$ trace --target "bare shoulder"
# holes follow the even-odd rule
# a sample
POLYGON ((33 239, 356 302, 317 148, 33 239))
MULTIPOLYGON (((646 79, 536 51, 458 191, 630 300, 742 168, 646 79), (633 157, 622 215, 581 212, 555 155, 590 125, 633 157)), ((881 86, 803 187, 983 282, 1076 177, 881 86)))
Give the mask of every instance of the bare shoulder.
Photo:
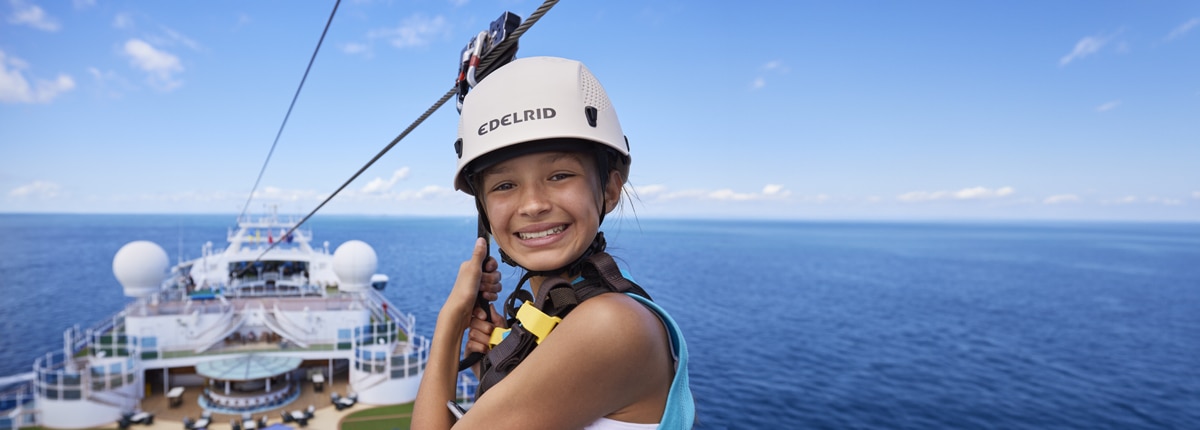
POLYGON ((562 324, 562 328, 611 347, 635 349, 647 351, 666 340, 666 332, 661 322, 652 310, 624 294, 602 294, 586 301, 573 310, 562 324))

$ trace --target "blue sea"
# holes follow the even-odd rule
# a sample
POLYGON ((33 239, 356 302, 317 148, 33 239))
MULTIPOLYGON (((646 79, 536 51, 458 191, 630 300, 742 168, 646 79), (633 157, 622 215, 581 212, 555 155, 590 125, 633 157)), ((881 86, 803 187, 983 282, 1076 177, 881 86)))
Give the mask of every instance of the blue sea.
MULTIPOLYGON (((1200 428, 1200 224, 1126 223, 868 222, 675 221, 626 217, 605 228, 611 252, 684 327, 690 352, 691 383, 697 403, 699 428, 1011 428, 1070 429, 1200 428)), ((112 256, 125 242, 144 239, 158 242, 173 258, 195 258, 206 240, 222 246, 233 216, 125 215, 7 215, 0 217, 0 375, 29 372, 36 356, 61 346, 63 328, 77 324, 85 327, 118 311, 127 301, 111 271, 112 256)), ((392 277, 386 295, 397 305, 417 315, 418 331, 428 335, 460 262, 468 256, 475 231, 474 218, 430 218, 317 216, 308 223, 318 242, 329 241, 331 249, 352 238, 372 243, 380 257, 380 271, 392 277)), ((505 267, 506 289, 511 289, 519 274, 505 267)))

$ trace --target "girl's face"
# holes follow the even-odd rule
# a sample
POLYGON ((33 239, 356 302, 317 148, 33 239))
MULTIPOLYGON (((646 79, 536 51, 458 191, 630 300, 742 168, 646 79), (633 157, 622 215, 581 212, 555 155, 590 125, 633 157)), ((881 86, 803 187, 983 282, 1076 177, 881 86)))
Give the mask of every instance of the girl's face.
POLYGON ((611 210, 619 200, 621 184, 618 172, 613 172, 603 196, 598 195, 599 182, 595 164, 589 155, 571 152, 545 152, 519 156, 497 164, 484 171, 480 187, 484 204, 497 244, 511 257, 527 269, 534 271, 554 270, 565 266, 579 257, 591 243, 599 228, 599 214, 602 198, 607 212, 611 210))

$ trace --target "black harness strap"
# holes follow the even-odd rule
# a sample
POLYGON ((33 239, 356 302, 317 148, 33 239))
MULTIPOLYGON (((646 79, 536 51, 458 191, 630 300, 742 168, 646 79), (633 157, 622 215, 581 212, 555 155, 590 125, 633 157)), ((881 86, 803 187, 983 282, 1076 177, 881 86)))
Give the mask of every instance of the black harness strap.
MULTIPOLYGON (((549 316, 563 318, 582 302, 602 294, 614 292, 619 293, 631 292, 650 299, 649 295, 639 286, 623 276, 612 257, 605 252, 601 251, 589 256, 582 266, 582 281, 572 283, 564 279, 556 277, 547 278, 543 281, 533 305, 549 316)), ((476 399, 514 370, 533 350, 537 345, 537 337, 513 320, 509 320, 511 330, 507 336, 488 353, 481 362, 481 375, 476 394, 476 399)), ((508 301, 512 303, 514 297, 524 290, 517 289, 508 301)))

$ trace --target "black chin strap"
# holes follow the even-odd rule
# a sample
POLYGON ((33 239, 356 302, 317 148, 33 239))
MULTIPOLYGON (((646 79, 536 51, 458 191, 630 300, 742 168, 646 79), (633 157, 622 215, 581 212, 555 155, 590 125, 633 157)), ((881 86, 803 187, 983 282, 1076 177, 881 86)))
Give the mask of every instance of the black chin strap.
MULTIPOLYGON (((511 327, 516 317, 516 308, 526 301, 534 301, 531 293, 523 289, 524 284, 533 277, 552 277, 566 275, 576 275, 580 273, 586 260, 596 254, 604 252, 606 248, 606 242, 603 232, 597 232, 592 242, 580 257, 565 266, 555 270, 543 271, 527 270, 512 293, 506 298, 504 306, 505 316, 511 327)), ((508 256, 503 249, 499 250, 503 262, 511 266, 524 268, 508 256)))

